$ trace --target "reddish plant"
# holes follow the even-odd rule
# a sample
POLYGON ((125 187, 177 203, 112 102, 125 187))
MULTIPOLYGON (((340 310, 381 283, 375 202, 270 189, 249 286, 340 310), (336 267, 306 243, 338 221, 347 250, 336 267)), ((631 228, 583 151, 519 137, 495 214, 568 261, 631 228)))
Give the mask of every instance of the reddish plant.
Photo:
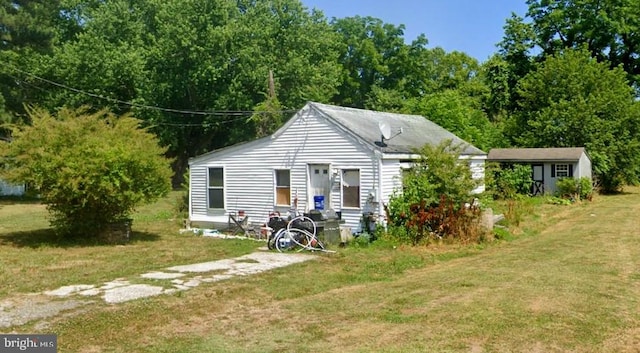
POLYGON ((406 223, 407 230, 413 235, 412 239, 414 246, 425 240, 440 239, 458 239, 465 242, 477 240, 480 234, 479 229, 480 209, 474 205, 461 205, 456 208, 452 201, 443 195, 440 199, 439 203, 435 205, 427 205, 425 201, 410 205, 411 212, 406 223))

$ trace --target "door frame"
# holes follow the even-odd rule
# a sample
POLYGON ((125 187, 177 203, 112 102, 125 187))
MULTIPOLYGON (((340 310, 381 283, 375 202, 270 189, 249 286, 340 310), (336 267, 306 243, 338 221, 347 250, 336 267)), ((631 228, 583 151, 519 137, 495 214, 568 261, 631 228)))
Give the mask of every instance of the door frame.
POLYGON ((311 162, 307 164, 307 196, 306 209, 311 210, 315 208, 314 202, 314 198, 317 194, 313 192, 314 187, 312 184, 312 179, 316 172, 312 172, 312 167, 321 167, 319 174, 323 176, 322 179, 325 179, 325 189, 323 190, 324 202, 324 209, 326 210, 332 208, 331 192, 332 188, 332 167, 331 163, 325 162, 311 162), (326 175, 326 180, 324 176, 324 175, 326 175))
POLYGON ((544 174, 544 164, 542 163, 533 163, 535 164, 531 164, 531 177, 533 181, 531 188, 531 192, 534 196, 538 195, 542 195, 545 193, 544 182, 545 181, 544 174), (540 166, 541 170, 541 178, 540 180, 536 180, 535 175, 535 168, 540 166))

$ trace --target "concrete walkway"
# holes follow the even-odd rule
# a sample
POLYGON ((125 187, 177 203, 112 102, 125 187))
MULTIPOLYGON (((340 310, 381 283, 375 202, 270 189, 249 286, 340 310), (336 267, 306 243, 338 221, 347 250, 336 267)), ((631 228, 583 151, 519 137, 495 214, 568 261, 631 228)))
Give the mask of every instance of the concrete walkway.
POLYGON ((0 328, 21 325, 34 320, 44 319, 98 301, 115 304, 137 299, 189 290, 198 286, 203 283, 209 283, 221 281, 237 276, 247 276, 309 260, 316 257, 308 254, 294 253, 255 252, 250 254, 235 258, 166 268, 161 271, 155 271, 142 274, 138 277, 131 279, 120 278, 100 284, 76 284, 64 286, 53 290, 18 296, 0 301, 0 328))

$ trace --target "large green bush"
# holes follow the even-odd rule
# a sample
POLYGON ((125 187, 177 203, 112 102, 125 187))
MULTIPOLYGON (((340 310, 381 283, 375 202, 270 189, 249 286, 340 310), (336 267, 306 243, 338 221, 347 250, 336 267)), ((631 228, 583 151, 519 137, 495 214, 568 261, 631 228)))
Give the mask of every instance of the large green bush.
POLYGON ((137 205, 152 202, 170 191, 170 179, 172 174, 169 160, 164 157, 165 149, 159 147, 157 139, 154 135, 139 127, 140 121, 128 115, 118 117, 106 111, 90 113, 85 109, 72 110, 64 109, 54 116, 43 110, 33 109, 29 111, 31 124, 12 128, 12 141, 2 145, 0 155, 4 164, 1 177, 12 183, 26 183, 37 192, 48 208, 53 226, 62 234, 87 237, 100 235, 111 225, 127 218, 137 205))
POLYGON ((512 199, 516 197, 516 195, 527 195, 531 193, 531 187, 533 183, 531 166, 527 165, 516 164, 509 166, 502 166, 495 164, 487 168, 486 175, 488 176, 487 181, 487 191, 492 194, 495 198, 502 199, 512 199))
POLYGON ((590 199, 592 198, 593 191, 593 187, 591 179, 584 177, 577 179, 568 177, 557 180, 556 184, 557 190, 556 194, 560 197, 574 200, 576 201, 590 199))
POLYGON ((448 237, 454 238, 464 236, 463 234, 451 234, 462 229, 468 229, 466 221, 462 222, 462 214, 467 212, 459 212, 465 203, 470 203, 472 198, 471 194, 478 182, 473 179, 469 165, 459 158, 462 147, 453 145, 450 140, 437 146, 426 146, 419 150, 421 157, 403 177, 403 191, 399 190, 391 196, 387 210, 389 223, 388 227, 389 235, 398 235, 398 241, 417 244, 424 240, 428 240, 433 233, 439 238, 448 237))

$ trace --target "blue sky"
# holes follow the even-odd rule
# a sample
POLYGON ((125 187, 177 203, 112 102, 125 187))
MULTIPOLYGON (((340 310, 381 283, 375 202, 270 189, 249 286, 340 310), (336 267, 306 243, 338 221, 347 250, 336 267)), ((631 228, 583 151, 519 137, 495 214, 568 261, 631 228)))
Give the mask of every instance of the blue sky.
POLYGON ((523 18, 527 9, 525 0, 301 0, 306 7, 322 10, 326 17, 330 19, 334 17, 340 18, 358 15, 375 17, 395 25, 405 24, 405 41, 410 42, 423 32, 429 41, 428 47, 442 47, 448 52, 456 50, 464 52, 482 62, 497 51, 495 44, 502 40, 505 21, 513 11, 523 18))

